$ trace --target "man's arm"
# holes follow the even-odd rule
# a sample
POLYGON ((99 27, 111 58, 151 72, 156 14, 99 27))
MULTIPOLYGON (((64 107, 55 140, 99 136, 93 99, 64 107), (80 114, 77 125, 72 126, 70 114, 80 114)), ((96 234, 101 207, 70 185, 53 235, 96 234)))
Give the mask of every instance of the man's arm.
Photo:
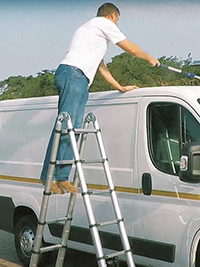
POLYGON ((135 85, 121 86, 115 79, 112 75, 108 68, 106 66, 103 60, 102 60, 99 66, 98 70, 99 72, 107 82, 111 84, 113 87, 121 92, 125 92, 130 91, 134 89, 139 88, 135 85))
POLYGON ((138 46, 133 43, 127 39, 124 40, 116 44, 118 45, 118 46, 127 52, 139 58, 146 60, 153 66, 158 66, 160 65, 159 61, 155 58, 146 53, 138 46))

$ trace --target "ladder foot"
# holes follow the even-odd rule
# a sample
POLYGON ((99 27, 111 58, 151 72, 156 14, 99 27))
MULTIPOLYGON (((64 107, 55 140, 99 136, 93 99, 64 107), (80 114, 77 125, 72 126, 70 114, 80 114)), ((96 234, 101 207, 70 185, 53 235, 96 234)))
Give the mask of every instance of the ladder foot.
POLYGON ((119 267, 119 261, 117 257, 115 257, 106 261, 107 267, 119 267))

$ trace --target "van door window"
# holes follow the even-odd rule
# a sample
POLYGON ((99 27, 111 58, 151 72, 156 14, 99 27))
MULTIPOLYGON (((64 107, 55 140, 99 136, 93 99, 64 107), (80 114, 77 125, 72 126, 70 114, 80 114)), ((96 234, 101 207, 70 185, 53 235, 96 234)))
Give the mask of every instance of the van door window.
POLYGON ((200 142, 200 127, 198 122, 197 121, 189 111, 182 107, 182 139, 183 145, 189 142, 200 142))
POLYGON ((200 142, 200 126, 198 122, 188 110, 181 106, 176 104, 168 103, 154 103, 149 106, 148 111, 149 120, 148 121, 148 134, 150 142, 149 143, 149 149, 152 160, 155 166, 160 170, 169 174, 178 175, 179 171, 180 161, 180 152, 184 145, 188 142, 200 142))

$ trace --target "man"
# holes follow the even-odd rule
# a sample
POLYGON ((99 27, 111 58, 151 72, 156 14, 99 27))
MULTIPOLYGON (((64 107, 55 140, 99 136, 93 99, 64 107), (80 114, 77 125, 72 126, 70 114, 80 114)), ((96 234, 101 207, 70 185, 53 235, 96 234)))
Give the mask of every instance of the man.
MULTIPOLYGON (((123 33, 118 29, 117 24, 120 14, 119 9, 111 3, 106 3, 98 8, 97 16, 80 27, 75 33, 68 51, 64 59, 60 64, 56 72, 55 77, 56 87, 59 93, 58 114, 64 111, 68 112, 71 117, 74 128, 81 128, 82 126, 85 107, 89 95, 88 88, 92 83, 97 70, 98 70, 105 80, 113 86, 113 87, 121 92, 126 92, 138 88, 136 85, 132 85, 124 86, 118 83, 112 75, 104 63, 103 59, 109 43, 114 43, 130 54, 148 61, 153 66, 159 65, 159 61, 141 50, 141 48, 129 41, 123 33)), ((76 193, 77 189, 68 181, 69 173, 70 175, 71 166, 56 166, 55 169, 52 181, 51 189, 54 193, 61 194, 66 191, 76 193)), ((62 136, 59 145, 57 159, 60 160, 73 158, 73 153, 68 136, 62 136)), ((47 151, 41 176, 42 183, 45 184, 50 157, 54 130, 52 134, 47 151)), ((66 127, 65 123, 63 123, 62 127, 66 127)))

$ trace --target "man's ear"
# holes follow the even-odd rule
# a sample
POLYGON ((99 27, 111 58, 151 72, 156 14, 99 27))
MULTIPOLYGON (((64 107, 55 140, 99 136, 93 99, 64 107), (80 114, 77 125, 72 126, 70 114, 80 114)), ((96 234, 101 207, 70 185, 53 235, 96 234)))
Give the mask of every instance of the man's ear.
POLYGON ((111 19, 114 19, 115 13, 113 12, 111 13, 109 14, 111 15, 109 15, 111 19))

